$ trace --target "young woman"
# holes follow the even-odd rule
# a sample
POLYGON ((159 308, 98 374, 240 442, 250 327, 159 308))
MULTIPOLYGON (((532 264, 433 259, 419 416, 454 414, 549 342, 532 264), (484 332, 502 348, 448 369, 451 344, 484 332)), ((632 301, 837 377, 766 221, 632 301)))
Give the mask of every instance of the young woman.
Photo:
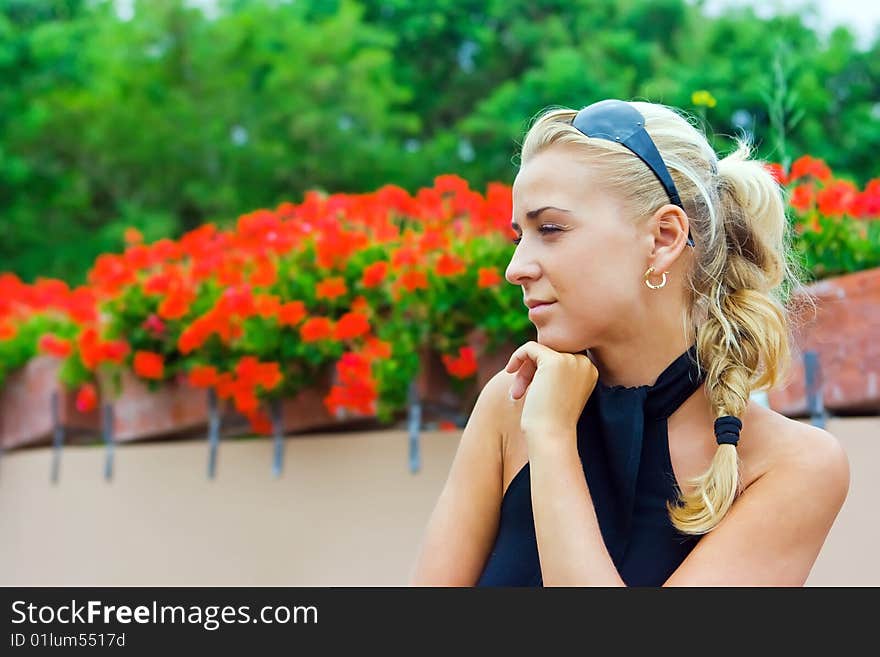
POLYGON ((802 586, 848 493, 849 461, 834 435, 750 402, 750 394, 782 382, 792 361, 789 318, 781 291, 799 289, 800 273, 791 251, 782 190, 742 139, 733 153, 719 160, 703 135, 680 113, 660 104, 604 100, 577 111, 557 108, 541 115, 527 133, 513 190, 513 223, 518 245, 506 272, 507 281, 520 287, 538 338, 515 349, 506 367, 483 388, 463 434, 445 486, 429 521, 410 579, 410 585, 569 586, 802 586))

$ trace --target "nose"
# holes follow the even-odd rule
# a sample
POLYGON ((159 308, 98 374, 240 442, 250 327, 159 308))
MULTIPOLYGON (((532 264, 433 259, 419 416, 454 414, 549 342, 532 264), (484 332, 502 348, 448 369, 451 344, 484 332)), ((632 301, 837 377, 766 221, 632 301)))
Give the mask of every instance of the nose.
POLYGON ((540 268, 537 262, 530 258, 525 254, 524 249, 520 246, 515 251, 505 271, 505 277, 508 282, 514 285, 523 285, 525 281, 535 280, 540 274, 540 268))

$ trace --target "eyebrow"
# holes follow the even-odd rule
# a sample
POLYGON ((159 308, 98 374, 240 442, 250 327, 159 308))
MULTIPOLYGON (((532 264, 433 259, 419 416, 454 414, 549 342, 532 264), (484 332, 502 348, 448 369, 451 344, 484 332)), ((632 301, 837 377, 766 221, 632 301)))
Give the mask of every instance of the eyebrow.
MULTIPOLYGON (((545 206, 540 208, 526 212, 526 218, 531 221, 535 220, 543 212, 547 210, 554 210, 566 213, 570 213, 570 211, 568 210, 552 206, 545 206)), ((513 220, 510 227, 516 231, 520 231, 521 229, 520 225, 513 220)))

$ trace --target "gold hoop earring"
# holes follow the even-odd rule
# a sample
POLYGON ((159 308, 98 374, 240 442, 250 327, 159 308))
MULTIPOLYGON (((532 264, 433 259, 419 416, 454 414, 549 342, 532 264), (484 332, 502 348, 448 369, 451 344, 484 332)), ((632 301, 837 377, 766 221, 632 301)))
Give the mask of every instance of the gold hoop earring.
POLYGON ((665 286, 667 281, 667 276, 666 272, 662 272, 662 282, 658 285, 652 285, 648 279, 652 272, 654 272, 654 267, 650 267, 645 274, 645 283, 649 288, 654 289, 659 289, 665 286))

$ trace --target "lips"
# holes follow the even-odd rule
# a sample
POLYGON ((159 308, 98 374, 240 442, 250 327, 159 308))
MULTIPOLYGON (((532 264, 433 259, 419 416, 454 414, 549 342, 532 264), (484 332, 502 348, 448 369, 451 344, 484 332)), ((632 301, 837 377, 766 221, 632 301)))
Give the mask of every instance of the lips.
POLYGON ((535 321, 541 318, 548 316, 556 304, 555 302, 547 302, 545 303, 538 303, 529 308, 528 315, 531 320, 535 321))
POLYGON ((529 299, 524 301, 525 305, 531 309, 541 305, 548 305, 556 302, 555 301, 533 300, 529 299))

